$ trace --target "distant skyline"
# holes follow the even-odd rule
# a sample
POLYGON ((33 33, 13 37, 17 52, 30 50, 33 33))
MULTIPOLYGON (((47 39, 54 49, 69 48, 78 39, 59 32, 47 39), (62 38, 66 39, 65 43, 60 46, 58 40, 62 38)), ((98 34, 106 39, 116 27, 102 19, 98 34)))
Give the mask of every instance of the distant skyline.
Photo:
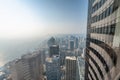
POLYGON ((0 30, 1 34, 0 35, 0 39, 3 38, 7 38, 5 39, 12 38, 31 38, 43 36, 51 34, 70 33, 84 33, 86 32, 87 16, 87 7, 88 3, 87 0, 11 0, 13 1, 7 0, 1 0, 0 3, 0 8, 1 12, 0 19, 1 24, 0 25, 0 30))
POLYGON ((35 48, 35 47, 39 45, 41 37, 42 37, 54 34, 75 34, 86 33, 87 19, 87 13, 88 1, 86 0, 0 0, 0 66, 4 64, 5 62, 10 60, 21 55, 30 50, 35 48))

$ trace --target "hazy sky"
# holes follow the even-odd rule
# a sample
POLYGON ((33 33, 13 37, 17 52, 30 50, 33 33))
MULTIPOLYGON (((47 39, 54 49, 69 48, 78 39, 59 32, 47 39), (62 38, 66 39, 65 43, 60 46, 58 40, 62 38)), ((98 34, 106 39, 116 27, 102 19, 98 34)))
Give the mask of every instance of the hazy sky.
POLYGON ((0 0, 0 38, 6 38, 27 37, 40 36, 49 34, 60 33, 85 33, 86 29, 87 15, 87 0, 0 0))
MULTIPOLYGON (((11 42, 8 40, 13 40, 25 39, 25 38, 29 39, 38 38, 42 36, 53 34, 72 33, 84 33, 86 32, 87 16, 87 9, 88 1, 86 0, 0 0, 0 42, 2 45, 0 44, 0 65, 2 65, 4 60, 3 58, 7 55, 14 55, 16 54, 11 54, 16 52, 18 51, 14 51, 14 47, 16 47, 16 45, 14 43, 11 48, 13 49, 11 53, 10 50, 12 49, 9 49, 11 42), (10 53, 7 53, 8 52, 10 53)), ((18 42, 19 44, 19 41, 16 41, 16 43, 18 42)))

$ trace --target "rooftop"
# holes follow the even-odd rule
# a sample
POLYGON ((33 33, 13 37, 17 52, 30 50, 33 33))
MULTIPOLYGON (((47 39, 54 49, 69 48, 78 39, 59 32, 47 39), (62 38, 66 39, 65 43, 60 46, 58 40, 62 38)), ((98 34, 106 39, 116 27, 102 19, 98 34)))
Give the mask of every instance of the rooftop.
POLYGON ((50 47, 58 47, 58 45, 53 45, 50 47))
POLYGON ((46 58, 46 59, 47 62, 51 62, 52 64, 52 58, 46 58))
POLYGON ((66 59, 75 60, 76 60, 76 57, 74 56, 67 56, 66 59))
POLYGON ((26 54, 21 57, 23 58, 27 58, 25 59, 36 57, 38 55, 36 53, 32 53, 30 54, 26 54))

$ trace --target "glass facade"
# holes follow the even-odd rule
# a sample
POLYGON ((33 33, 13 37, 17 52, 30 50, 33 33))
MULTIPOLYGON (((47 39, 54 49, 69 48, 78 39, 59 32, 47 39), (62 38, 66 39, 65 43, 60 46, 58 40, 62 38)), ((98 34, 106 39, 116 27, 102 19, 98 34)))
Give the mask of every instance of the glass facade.
POLYGON ((86 49, 85 60, 86 60, 85 65, 86 68, 85 73, 85 80, 120 80, 120 0, 89 0, 88 12, 87 35, 86 49), (92 13, 91 11, 92 9, 92 13))

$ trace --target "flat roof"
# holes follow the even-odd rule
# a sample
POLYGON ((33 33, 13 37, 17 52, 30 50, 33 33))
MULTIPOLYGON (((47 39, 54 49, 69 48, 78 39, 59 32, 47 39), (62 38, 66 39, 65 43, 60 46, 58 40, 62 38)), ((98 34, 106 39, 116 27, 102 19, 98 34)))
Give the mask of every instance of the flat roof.
POLYGON ((74 56, 67 56, 66 59, 75 60, 76 60, 76 57, 74 56))
POLYGON ((52 58, 46 58, 46 61, 52 63, 52 58))

